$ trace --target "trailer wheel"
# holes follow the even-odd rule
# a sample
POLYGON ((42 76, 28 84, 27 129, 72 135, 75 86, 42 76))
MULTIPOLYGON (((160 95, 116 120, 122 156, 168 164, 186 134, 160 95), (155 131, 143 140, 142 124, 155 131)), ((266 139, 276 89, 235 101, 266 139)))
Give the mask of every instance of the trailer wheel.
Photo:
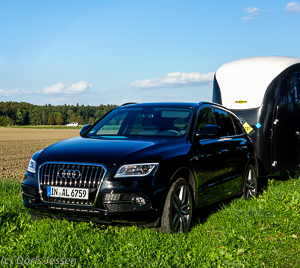
POLYGON ((257 196, 257 177, 256 172, 252 164, 250 164, 247 169, 246 173, 245 173, 243 189, 243 198, 246 200, 250 199, 257 196))

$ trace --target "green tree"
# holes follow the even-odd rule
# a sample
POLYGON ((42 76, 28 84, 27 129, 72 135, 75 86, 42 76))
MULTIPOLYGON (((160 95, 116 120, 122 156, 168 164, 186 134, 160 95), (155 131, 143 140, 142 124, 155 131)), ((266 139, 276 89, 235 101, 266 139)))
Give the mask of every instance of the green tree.
POLYGON ((7 126, 7 122, 8 124, 6 117, 4 116, 0 116, 0 126, 7 126))
POLYGON ((53 125, 55 122, 53 114, 50 114, 48 118, 48 123, 47 121, 48 125, 53 125))
POLYGON ((18 124, 22 125, 23 123, 23 118, 22 113, 19 108, 18 110, 17 108, 16 119, 17 124, 18 124))
POLYGON ((95 122, 95 118, 94 117, 90 117, 89 120, 89 124, 93 124, 95 122))
POLYGON ((43 108, 41 115, 42 120, 42 124, 45 125, 46 121, 46 117, 47 119, 46 114, 46 112, 43 108))
POLYGON ((76 120, 76 116, 75 112, 71 109, 70 108, 67 112, 68 116, 68 121, 69 123, 77 121, 76 120))
POLYGON ((80 126, 81 125, 83 124, 83 117, 81 116, 77 116, 76 119, 76 120, 80 126))
POLYGON ((53 114, 55 122, 57 122, 57 118, 60 113, 61 112, 53 112, 53 114))
POLYGON ((64 121, 62 114, 59 114, 57 117, 56 121, 57 125, 61 125, 65 122, 64 121))
POLYGON ((7 125, 9 126, 13 126, 14 124, 14 120, 7 116, 6 117, 7 125))

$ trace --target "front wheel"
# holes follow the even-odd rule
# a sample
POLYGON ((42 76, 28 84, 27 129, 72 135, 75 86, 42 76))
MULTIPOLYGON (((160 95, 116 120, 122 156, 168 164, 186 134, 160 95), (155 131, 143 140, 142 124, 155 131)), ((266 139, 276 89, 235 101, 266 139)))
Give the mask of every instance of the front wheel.
POLYGON ((192 215, 193 202, 191 192, 188 183, 183 178, 179 178, 171 186, 166 199, 162 216, 161 225, 161 230, 163 233, 178 232, 187 233, 191 223, 192 215))
POLYGON ((247 200, 257 196, 257 177, 256 172, 253 166, 250 164, 247 169, 246 174, 245 172, 243 191, 243 198, 247 200))

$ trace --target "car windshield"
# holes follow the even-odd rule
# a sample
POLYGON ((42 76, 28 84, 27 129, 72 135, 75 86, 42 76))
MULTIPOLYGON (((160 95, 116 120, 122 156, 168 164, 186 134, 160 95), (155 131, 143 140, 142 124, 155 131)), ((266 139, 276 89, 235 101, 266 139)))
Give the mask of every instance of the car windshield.
POLYGON ((115 109, 101 120, 91 129, 87 135, 88 137, 111 136, 173 136, 173 137, 186 135, 192 111, 191 109, 174 108, 166 107, 167 108, 159 107, 154 107, 132 108, 127 108, 115 109))

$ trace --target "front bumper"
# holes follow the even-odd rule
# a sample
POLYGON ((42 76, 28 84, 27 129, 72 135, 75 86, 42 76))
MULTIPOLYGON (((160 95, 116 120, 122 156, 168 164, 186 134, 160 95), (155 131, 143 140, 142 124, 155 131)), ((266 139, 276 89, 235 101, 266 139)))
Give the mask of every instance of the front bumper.
POLYGON ((30 213, 36 213, 43 217, 51 217, 68 219, 73 220, 97 222, 107 224, 119 223, 128 224, 134 224, 148 226, 158 226, 165 199, 165 188, 164 183, 157 183, 158 177, 149 177, 129 179, 118 179, 110 180, 106 178, 103 182, 92 204, 77 204, 71 200, 61 198, 60 200, 52 199, 49 203, 45 195, 45 189, 39 187, 37 178, 33 173, 26 172, 22 185, 23 206, 31 209, 30 213), (139 202, 141 200, 144 202, 139 202))

